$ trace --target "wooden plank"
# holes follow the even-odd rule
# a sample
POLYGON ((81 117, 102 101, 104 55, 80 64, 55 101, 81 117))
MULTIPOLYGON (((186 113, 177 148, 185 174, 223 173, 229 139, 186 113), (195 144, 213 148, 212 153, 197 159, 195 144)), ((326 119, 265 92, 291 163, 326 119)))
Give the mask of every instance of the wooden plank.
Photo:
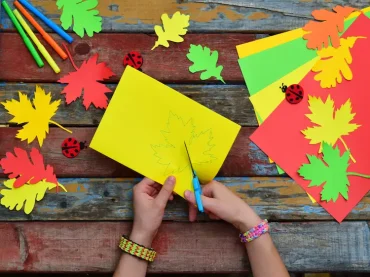
MULTIPOLYGON (((99 53, 99 62, 106 62, 116 76, 109 79, 109 83, 118 82, 124 69, 122 61, 125 55, 129 52, 135 50, 141 53, 144 59, 142 71, 158 80, 166 82, 198 82, 223 84, 219 81, 210 79, 206 82, 200 81, 199 74, 193 74, 189 72, 188 67, 193 64, 185 57, 191 44, 205 44, 211 49, 219 50, 219 64, 224 66, 222 75, 227 83, 234 82, 244 83, 238 63, 238 58, 235 46, 255 39, 255 35, 247 34, 189 34, 183 43, 173 45, 168 48, 160 48, 150 51, 156 39, 154 35, 138 34, 98 34, 91 38, 77 39, 69 48, 75 62, 78 67, 87 59, 96 53, 99 53)), ((63 61, 47 46, 61 69, 61 74, 55 74, 48 65, 39 69, 25 47, 19 35, 14 33, 0 33, 0 48, 5 55, 0 55, 0 68, 4 68, 0 72, 0 80, 30 82, 55 82, 64 75, 75 70, 69 60, 63 61)), ((56 38, 57 42, 62 42, 60 38, 56 38)))
MULTIPOLYGON (((171 87, 203 105, 239 124, 243 126, 257 126, 256 118, 254 112, 253 107, 249 101, 248 92, 245 85, 170 85, 171 87)), ((51 92, 53 100, 61 99, 62 101, 56 114, 52 119, 63 125, 74 126, 97 126, 101 119, 105 111, 91 106, 87 112, 80 99, 69 105, 65 104, 65 97, 61 95, 62 85, 53 83, 42 83, 41 86, 47 92, 51 92)), ((35 84, 25 83, 0 83, 0 103, 12 99, 19 99, 18 95, 18 91, 27 94, 29 98, 34 98, 35 84)), ((9 115, 5 109, 0 108, 0 124, 6 124, 13 117, 9 115)), ((117 85, 108 84, 108 86, 113 92, 117 85)))
MULTIPOLYGON (((320 0, 316 1, 267 0, 261 1, 226 0, 190 0, 186 1, 166 0, 162 0, 156 1, 154 6, 150 0, 136 0, 134 5, 131 0, 122 0, 113 2, 110 0, 100 0, 98 8, 103 18, 103 32, 154 32, 154 24, 162 24, 160 18, 163 13, 167 13, 172 14, 178 10, 191 15, 191 23, 189 29, 192 32, 224 31, 275 32, 302 27, 310 17, 312 10, 326 8, 330 8, 336 5, 348 5, 348 1, 341 0, 335 1, 320 0)), ((59 19, 61 11, 57 9, 54 1, 42 0, 33 0, 32 3, 54 21, 59 24, 59 19)), ((2 10, 0 26, 3 30, 13 30, 13 26, 4 12, 2 10)), ((369 5, 369 1, 351 1, 349 5, 359 8, 369 5)))
MULTIPOLYGON (((60 178, 59 182, 65 186, 68 191, 55 193, 55 190, 47 193, 44 199, 36 204, 35 208, 31 214, 27 215, 22 212, 10 211, 0 205, 0 221, 18 221, 39 220, 43 221, 64 220, 73 221, 77 220, 98 221, 114 221, 131 220, 133 216, 132 203, 132 187, 141 179, 121 179, 101 178, 81 179, 83 178, 67 179, 60 178)), ((257 177, 247 178, 234 177, 236 178, 216 178, 246 202, 263 218, 273 221, 320 220, 332 220, 331 216, 318 204, 313 204, 309 199, 303 189, 289 178, 284 177, 266 178, 257 177)), ((165 220, 174 221, 188 221, 188 205, 182 198, 176 197, 174 201, 169 203, 165 214, 165 220)), ((369 220, 370 208, 370 194, 359 203, 347 217, 346 220, 369 220)), ((200 215, 198 221, 209 221, 206 216, 200 215)), ((0 189, 4 188, 2 183, 4 179, 0 179, 0 189)))
MULTIPOLYGON (((30 223, 0 223, 0 235, 2 239, 2 246, 0 250, 0 271, 5 272, 10 271, 39 272, 112 272, 121 254, 117 244, 121 235, 129 233, 131 226, 129 222, 114 223, 110 222, 78 222, 74 223, 66 222, 45 223, 40 221, 30 223)), ((333 222, 323 223, 312 222, 306 223, 271 223, 271 231, 273 239, 288 269, 294 272, 330 272, 337 271, 348 272, 352 271, 363 272, 370 272, 370 240, 368 223, 359 221, 339 224, 333 222)), ((158 252, 157 260, 149 268, 150 273, 232 273, 249 271, 248 261, 244 247, 238 240, 238 233, 230 224, 220 223, 163 223, 153 246, 158 252)))
MULTIPOLYGON (((61 151, 61 144, 65 138, 72 136, 78 140, 90 142, 95 132, 96 128, 68 128, 74 131, 72 135, 58 128, 51 128, 43 145, 41 151, 45 158, 45 162, 52 165, 58 177, 137 177, 138 175, 125 167, 89 148, 81 152, 78 157, 71 159, 66 158, 61 151)), ((256 128, 248 127, 243 127, 240 132, 233 146, 220 171, 219 176, 229 177, 248 176, 276 176, 277 172, 274 164, 270 164, 265 154, 254 144, 248 138, 256 128)), ((20 147, 30 150, 33 146, 39 148, 37 140, 29 145, 15 138, 18 128, 0 128, 0 157, 3 157, 7 151, 12 151, 14 147, 20 147)), ((1 169, 0 171, 0 177, 4 177, 1 169)))

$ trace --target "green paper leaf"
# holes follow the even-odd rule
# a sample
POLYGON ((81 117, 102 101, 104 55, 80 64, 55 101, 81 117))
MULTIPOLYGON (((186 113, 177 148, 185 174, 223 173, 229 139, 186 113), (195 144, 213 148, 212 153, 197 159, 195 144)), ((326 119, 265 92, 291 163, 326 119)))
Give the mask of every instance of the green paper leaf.
POLYGON ((323 189, 321 192, 321 201, 331 201, 335 202, 341 194, 344 199, 348 200, 348 190, 349 182, 347 172, 349 164, 350 152, 346 151, 341 157, 338 147, 334 148, 327 143, 323 142, 323 160, 315 156, 307 155, 310 164, 303 164, 297 172, 306 180, 310 180, 311 182, 309 186, 319 186, 323 185, 323 189))
POLYGON ((98 0, 57 0, 57 5, 58 9, 63 9, 62 16, 61 14, 60 20, 64 29, 67 30, 73 25, 73 31, 82 38, 85 33, 90 37, 92 37, 94 32, 97 33, 102 30, 102 17, 99 16, 99 10, 94 9, 98 4, 98 0))
POLYGON ((187 58, 194 64, 189 67, 189 71, 192 73, 203 71, 200 76, 200 80, 206 80, 212 77, 214 77, 219 80, 225 83, 221 75, 222 69, 223 71, 223 66, 217 66, 218 58, 218 51, 212 51, 208 47, 204 47, 204 48, 200 45, 192 45, 191 43, 187 58))

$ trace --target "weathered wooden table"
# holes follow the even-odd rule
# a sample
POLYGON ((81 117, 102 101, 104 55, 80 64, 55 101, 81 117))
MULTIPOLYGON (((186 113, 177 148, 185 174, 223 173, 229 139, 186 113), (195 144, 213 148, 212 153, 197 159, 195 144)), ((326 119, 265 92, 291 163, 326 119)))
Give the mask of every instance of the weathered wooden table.
MULTIPOLYGON (((370 272, 370 196, 365 197, 340 226, 319 205, 311 203, 304 191, 288 177, 279 177, 274 166, 269 163, 267 158, 248 138, 257 125, 237 61, 236 45, 262 37, 261 33, 271 34, 303 26, 313 9, 331 7, 335 4, 344 4, 349 1, 281 1, 201 0, 188 1, 162 0, 100 0, 99 9, 104 18, 104 31, 91 38, 77 39, 69 48, 77 65, 95 53, 99 53, 99 60, 107 62, 116 74, 109 86, 114 90, 123 70, 122 59, 125 54, 133 50, 141 52, 144 58, 143 72, 172 86, 179 91, 243 126, 237 139, 219 174, 219 179, 246 201, 263 217, 271 221, 273 238, 289 270, 302 272, 319 271, 359 271, 370 272), (201 82, 198 75, 189 74, 186 54, 190 44, 203 44, 220 52, 219 64, 224 66, 223 76, 228 85, 211 81, 201 82), (172 44, 169 49, 159 48, 150 52, 156 38, 153 34, 153 25, 160 24, 160 15, 165 12, 173 14, 177 9, 191 15, 190 33, 182 44, 172 44)), ((53 126, 41 150, 47 163, 53 165, 60 182, 66 186, 68 193, 49 193, 30 215, 0 208, 0 271, 53 272, 112 272, 120 254, 117 243, 121 234, 129 232, 132 218, 132 187, 140 178, 137 174, 90 149, 84 150, 76 159, 67 159, 62 155, 60 145, 69 134, 53 126)), ((150 268, 150 272, 248 272, 248 262, 243 248, 238 241, 237 231, 227 224, 207 221, 203 216, 198 223, 187 223, 187 204, 179 198, 167 208, 164 223, 154 244, 159 253, 157 261, 150 268)), ((46 91, 51 91, 54 99, 65 99, 60 94, 62 87, 56 80, 74 69, 69 61, 60 62, 62 73, 56 76, 48 66, 38 69, 6 16, 2 13, 0 41, 0 101, 16 97, 19 90, 33 97, 35 84, 41 84, 46 91)), ((104 112, 93 108, 85 111, 80 100, 68 106, 63 102, 54 120, 73 130, 73 137, 90 142, 104 112)), ((29 149, 37 144, 28 145, 14 138, 18 128, 7 123, 11 117, 0 107, 0 157, 17 146, 29 149)), ((60 14, 54 1, 32 0, 34 4, 57 22, 60 14)), ((352 1, 351 5, 361 7, 368 5, 369 0, 358 4, 352 1)), ((1 178, 7 177, 0 170, 1 178)))

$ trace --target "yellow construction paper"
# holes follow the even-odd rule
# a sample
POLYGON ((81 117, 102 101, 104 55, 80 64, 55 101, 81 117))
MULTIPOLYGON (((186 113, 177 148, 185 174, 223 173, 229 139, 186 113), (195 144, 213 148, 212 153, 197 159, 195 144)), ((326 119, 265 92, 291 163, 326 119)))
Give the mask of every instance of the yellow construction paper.
POLYGON ((298 84, 302 80, 317 62, 318 58, 315 58, 275 82, 261 90, 257 93, 253 95, 249 98, 254 107, 255 111, 260 116, 258 121, 262 121, 260 124, 276 109, 285 98, 285 94, 281 90, 280 88, 283 82, 285 85, 298 84))
POLYGON ((317 202, 311 195, 307 193, 308 196, 312 203, 317 203, 317 202))
POLYGON ((215 177, 228 153, 240 129, 238 125, 141 72, 131 67, 126 67, 125 71, 90 145, 90 147, 124 165, 162 184, 169 175, 174 175, 177 180, 175 192, 183 197, 185 190, 192 190, 192 175, 189 162, 184 143, 187 144, 194 168, 202 184, 209 182, 215 177))
POLYGON ((307 33, 301 28, 279 34, 250 42, 239 45, 236 46, 239 58, 242 58, 266 50, 296 39, 301 38, 307 33))
MULTIPOLYGON (((16 179, 15 178, 4 181, 4 186, 7 188, 1 190, 0 193, 3 197, 1 199, 1 204, 10 210, 15 210, 20 211, 23 207, 26 214, 30 214, 34 208, 36 201, 40 201, 44 198, 46 191, 55 188, 57 184, 47 182, 45 181, 41 181, 36 184, 26 184, 19 188, 14 188, 13 185, 16 179)), ((64 186, 58 183, 61 188, 65 191, 67 191, 64 186)))

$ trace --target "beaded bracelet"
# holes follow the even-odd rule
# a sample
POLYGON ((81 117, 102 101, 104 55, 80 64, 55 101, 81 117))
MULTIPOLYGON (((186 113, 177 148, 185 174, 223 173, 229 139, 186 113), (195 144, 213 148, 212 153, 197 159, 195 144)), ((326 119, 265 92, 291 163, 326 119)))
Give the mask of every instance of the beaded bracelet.
POLYGON ((149 262, 153 262, 155 258, 156 254, 155 250, 151 248, 147 248, 134 242, 130 240, 125 236, 123 235, 120 240, 119 247, 122 250, 126 253, 139 258, 145 260, 149 262))
POLYGON ((242 243, 250 242, 258 238, 269 231, 269 227, 267 219, 265 219, 259 224, 255 227, 251 229, 243 234, 241 233, 239 236, 241 240, 242 243))

